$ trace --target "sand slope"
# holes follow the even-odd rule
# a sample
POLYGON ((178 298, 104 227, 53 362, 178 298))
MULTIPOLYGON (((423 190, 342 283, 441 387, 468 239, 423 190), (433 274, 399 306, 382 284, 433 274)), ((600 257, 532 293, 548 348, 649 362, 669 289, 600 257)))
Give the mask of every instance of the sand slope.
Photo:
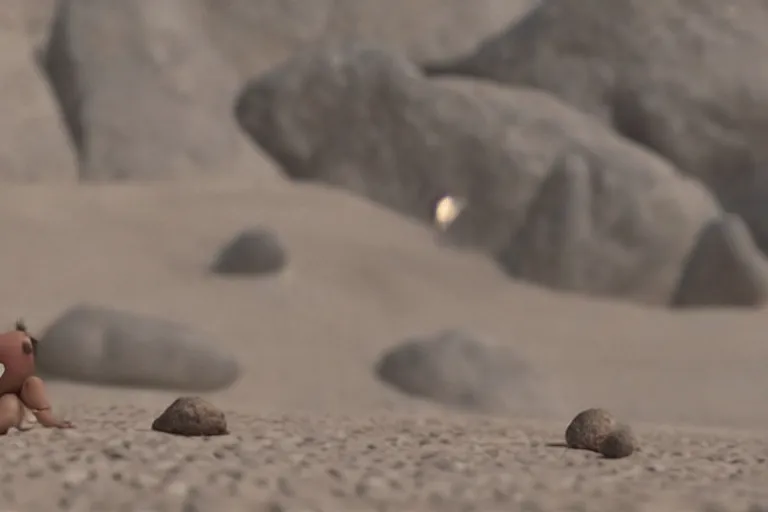
MULTIPOLYGON (((286 184, 278 179, 157 185, 7 186, 0 190, 3 248, 0 252, 0 279, 7 291, 0 300, 9 328, 17 316, 24 316, 32 330, 41 329, 74 302, 93 301, 182 321, 215 334, 213 342, 240 355, 245 375, 233 388, 207 397, 230 412, 233 436, 213 441, 171 439, 148 431, 150 422, 176 394, 50 383, 55 404, 81 427, 67 434, 38 430, 1 439, 3 466, 19 468, 0 482, 0 491, 21 510, 52 510, 60 497, 78 494, 63 489, 65 470, 99 472, 98 483, 83 483, 88 492, 73 501, 70 510, 109 510, 83 504, 109 498, 126 505, 142 494, 134 484, 109 480, 118 467, 127 475, 143 475, 142 456, 159 466, 195 453, 200 462, 181 465, 181 480, 195 486, 235 468, 245 474, 235 495, 266 503, 277 496, 280 474, 291 481, 295 496, 282 496, 285 510, 375 510, 381 501, 394 510, 470 510, 459 505, 474 504, 477 510, 509 510, 509 504, 494 504, 496 489, 539 502, 543 510, 560 510, 555 505, 594 499, 595 510, 612 510, 628 492, 679 494, 676 482, 647 467, 657 462, 681 475, 680 493, 691 494, 696 487, 708 487, 709 495, 755 501, 765 479, 768 448, 758 433, 768 429, 768 376, 765 372, 767 315, 763 312, 705 312, 681 314, 565 296, 510 282, 485 258, 436 246, 429 229, 335 191, 286 184), (375 381, 370 369, 381 352, 408 335, 459 326, 513 346, 553 380, 559 399, 559 412, 536 428, 532 418, 492 418, 462 415, 398 395, 375 381), (558 441, 568 421, 579 409, 596 405, 609 408, 632 423, 645 423, 647 451, 627 461, 600 462, 593 455, 543 447, 543 441, 558 441), (240 230, 255 224, 269 225, 281 235, 292 259, 287 273, 261 280, 225 279, 205 272, 218 248, 240 230), (360 497, 355 489, 366 470, 389 471, 399 483, 372 490, 379 498, 360 497), (427 453, 459 463, 460 469, 424 469, 420 488, 415 476, 427 453), (44 451, 65 468, 32 477, 44 451), (22 495, 41 478, 60 489, 45 497, 22 495), (126 460, 105 456, 105 445, 128 442, 126 460), (432 484, 443 497, 459 493, 451 505, 428 498, 432 484), (338 496, 329 469, 345 475, 338 496), (720 427, 718 434, 694 433, 697 427, 720 427), (415 427, 414 421, 432 417, 428 427, 415 427), (757 433, 739 433, 728 428, 750 428, 757 433)), ((209 500, 228 493, 232 475, 205 489, 209 500)), ((146 510, 182 510, 174 497, 166 507, 146 510)), ((170 479, 155 491, 165 496, 170 479)), ((152 469, 152 476, 171 469, 152 469)))

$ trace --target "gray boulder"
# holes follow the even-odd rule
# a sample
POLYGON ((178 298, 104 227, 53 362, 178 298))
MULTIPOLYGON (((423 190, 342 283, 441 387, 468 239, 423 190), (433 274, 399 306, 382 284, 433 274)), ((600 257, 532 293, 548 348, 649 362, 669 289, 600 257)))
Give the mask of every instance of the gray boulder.
POLYGON ((217 256, 212 266, 213 272, 220 274, 249 275, 259 275, 275 273, 283 269, 287 263, 289 257, 276 234, 264 228, 257 228, 246 229, 239 234, 224 247, 217 256))
POLYGON ((116 2, 96 0, 59 0, 45 57, 45 66, 79 155, 81 180, 94 181, 117 180, 151 180, 251 172, 255 152, 239 133, 230 116, 231 100, 239 84, 237 74, 206 40, 201 23, 202 9, 199 2, 183 0, 123 0, 116 2))
POLYGON ((382 382, 405 394, 453 407, 485 412, 500 412, 547 415, 556 411, 557 407, 550 382, 510 348, 490 345, 460 330, 453 329, 407 340, 395 346, 383 354, 375 365, 375 375, 382 382))
POLYGON ((236 381, 239 375, 239 367, 234 357, 215 349, 209 337, 174 322, 105 307, 83 304, 71 308, 49 326, 38 344, 37 364, 40 371, 50 377, 95 384, 195 391, 209 391, 226 388, 236 381))
POLYGON ((506 266, 515 276, 550 286, 667 305, 676 286, 681 268, 702 227, 721 212, 711 195, 698 183, 680 176, 670 164, 619 136, 588 115, 582 114, 541 91, 509 89, 478 81, 424 78, 413 65, 389 53, 360 46, 341 51, 320 48, 302 54, 249 83, 238 99, 235 112, 243 129, 280 164, 290 178, 320 182, 343 188, 422 221, 432 222, 434 199, 447 194, 465 199, 468 204, 455 223, 461 228, 453 234, 460 246, 476 248, 513 263, 506 266), (556 170, 564 154, 590 154, 585 170, 556 170), (571 208, 585 220, 580 224, 558 224, 571 208), (564 251, 572 239, 579 239, 579 250, 575 255, 564 251), (567 264, 578 274, 564 277, 567 264), (551 197, 568 198, 567 205, 551 197), (556 230, 544 234, 547 225, 556 230))
POLYGON ((676 307, 714 307, 727 305, 734 306, 759 306, 768 302, 768 261, 756 246, 748 228, 740 217, 731 214, 714 219, 703 228, 697 243, 686 264, 677 290, 673 298, 672 305, 676 307))
POLYGON ((602 122, 672 161, 680 170, 703 181, 718 198, 726 210, 743 216, 763 252, 768 248, 768 153, 764 142, 768 116, 768 75, 758 63, 768 54, 768 4, 746 0, 698 0, 663 2, 624 0, 605 2, 600 0, 568 1, 542 1, 539 7, 463 57, 425 66, 430 76, 457 75, 487 79, 513 86, 529 86, 550 92, 579 109, 600 118, 602 122))
POLYGON ((35 42, 27 28, 27 10, 33 8, 24 0, 4 0, 0 20, 0 89, 2 93, 2 114, 0 118, 0 180, 5 182, 74 181, 77 176, 75 151, 70 145, 65 126, 61 120, 53 94, 35 62, 35 42))

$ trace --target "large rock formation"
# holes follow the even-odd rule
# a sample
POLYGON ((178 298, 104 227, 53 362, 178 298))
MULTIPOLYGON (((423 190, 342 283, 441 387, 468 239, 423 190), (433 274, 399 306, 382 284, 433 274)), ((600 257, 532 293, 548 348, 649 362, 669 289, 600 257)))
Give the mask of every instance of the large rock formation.
POLYGON ((549 91, 579 109, 600 117, 604 123, 671 160, 680 170, 705 182, 727 210, 744 217, 762 251, 768 251, 768 153, 764 142, 768 131, 768 70, 759 65, 768 53, 768 4, 749 0, 699 0, 652 2, 641 0, 585 1, 553 0, 544 2, 521 21, 517 21, 465 57, 427 66, 430 75, 456 74, 488 79, 514 86, 529 86, 549 91))
POLYGON ((410 64, 385 52, 358 47, 343 51, 317 49, 303 54, 250 83, 237 102, 237 116, 244 129, 295 178, 313 180, 342 187, 423 221, 431 220, 434 198, 447 193, 465 198, 468 205, 462 215, 461 241, 495 254, 512 275, 557 288, 633 299, 649 303, 667 304, 676 287, 683 263, 703 226, 721 212, 712 197, 697 183, 682 177, 669 164, 619 136, 594 119, 539 91, 502 88, 470 80, 427 80, 410 64))

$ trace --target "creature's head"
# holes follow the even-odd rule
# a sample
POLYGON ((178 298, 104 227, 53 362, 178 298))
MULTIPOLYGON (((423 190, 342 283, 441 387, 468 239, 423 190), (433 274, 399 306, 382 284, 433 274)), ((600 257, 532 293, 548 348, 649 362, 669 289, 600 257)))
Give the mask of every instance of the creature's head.
POLYGON ((30 335, 23 320, 18 320, 13 330, 0 334, 0 378, 7 373, 21 376, 34 373, 34 360, 37 350, 38 340, 30 335))

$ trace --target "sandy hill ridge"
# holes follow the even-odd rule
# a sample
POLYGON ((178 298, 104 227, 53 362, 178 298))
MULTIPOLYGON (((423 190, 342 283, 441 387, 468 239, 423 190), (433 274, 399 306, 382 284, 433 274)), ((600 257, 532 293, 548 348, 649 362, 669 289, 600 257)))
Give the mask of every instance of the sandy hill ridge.
MULTIPOLYGON (((760 404, 768 384, 762 370, 764 316, 758 313, 720 312, 681 314, 560 295, 528 286, 510 284, 496 267, 480 256, 434 246, 427 230, 354 198, 321 189, 275 186, 266 193, 261 185, 240 181, 213 185, 52 187, 30 186, 3 189, 2 219, 24 229, 8 230, 2 268, 4 282, 15 283, 18 294, 4 298, 3 309, 23 312, 31 325, 44 325, 75 301, 90 301, 174 319, 215 334, 210 342, 237 355, 244 368, 241 379, 229 389, 205 396, 228 412, 235 452, 224 467, 238 466, 239 449, 251 454, 237 495, 256 502, 364 509, 382 501, 423 510, 452 510, 447 503, 426 500, 430 492, 447 493, 477 480, 468 473, 428 473, 429 485, 401 480, 412 495, 386 486, 374 490, 379 498, 334 496, 326 477, 306 477, 287 461, 307 459, 309 475, 329 466, 366 482, 368 472, 414 455, 411 435, 448 437, 452 450, 435 440, 430 452, 489 476, 475 502, 470 493, 455 503, 474 503, 488 511, 492 492, 517 495, 492 475, 534 470, 532 482, 563 481, 565 491, 517 492, 547 509, 587 499, 599 506, 615 506, 625 485, 639 485, 637 493, 653 493, 663 479, 652 468, 684 473, 681 483, 662 487, 670 499, 705 486, 709 490, 696 500, 744 503, 761 499, 757 492, 763 436, 721 427, 763 431, 767 418, 760 404), (447 327, 459 326, 515 348, 543 374, 552 388, 552 413, 534 422, 522 401, 512 415, 464 415, 401 395, 374 380, 372 366, 381 353, 405 337, 447 327), (559 440, 565 424, 576 411, 599 403, 637 424, 650 453, 613 468, 576 453, 561 459, 562 449, 542 448, 541 443, 559 440), (256 216, 279 231, 293 258, 290 271, 253 283, 214 277, 200 271, 221 243, 256 216), (348 457, 331 464, 325 451, 348 437, 348 457), (480 447, 500 454, 499 467, 471 458, 480 447), (597 470, 596 483, 574 487, 568 480, 597 470), (429 426, 403 431, 398 422, 428 421, 429 426), (364 445, 390 446, 390 438, 402 439, 402 448, 364 449, 364 445), (280 494, 281 479, 288 479, 298 496, 280 494), (682 443, 688 444, 683 457, 672 455, 682 443), (275 464, 259 465, 269 452, 275 464), (744 467, 744 478, 726 476, 744 467), (695 425, 720 427, 699 432, 695 425), (266 487, 251 487, 262 477, 266 487)), ((116 467, 101 451, 124 442, 128 460, 117 465, 127 478, 138 478, 140 461, 152 456, 142 447, 169 442, 147 431, 150 422, 178 393, 50 382, 54 404, 81 427, 73 433, 30 432, 59 461, 83 442, 87 445, 62 471, 46 470, 43 475, 78 505, 119 496, 116 503, 138 503, 124 483, 103 484, 104 475, 116 467), (78 471, 99 473, 97 480, 85 479, 78 471), (61 482, 82 477, 85 483, 73 485, 61 482), (76 461, 95 460, 91 466, 76 461)), ((162 491, 178 479, 193 489, 223 467, 212 450, 226 440, 200 447, 190 440, 156 453, 197 453, 200 460, 168 475, 162 463, 151 474, 167 483, 143 482, 155 501, 171 511, 185 498, 162 491)), ((210 507, 230 491, 205 485, 191 499, 210 507)), ((24 434, 14 434, 5 441, 15 446, 31 446, 24 434)), ((36 485, 36 479, 19 476, 17 486, 36 485)), ((18 467, 46 465, 34 457, 18 467)), ((20 496, 19 503, 54 503, 20 496)))

